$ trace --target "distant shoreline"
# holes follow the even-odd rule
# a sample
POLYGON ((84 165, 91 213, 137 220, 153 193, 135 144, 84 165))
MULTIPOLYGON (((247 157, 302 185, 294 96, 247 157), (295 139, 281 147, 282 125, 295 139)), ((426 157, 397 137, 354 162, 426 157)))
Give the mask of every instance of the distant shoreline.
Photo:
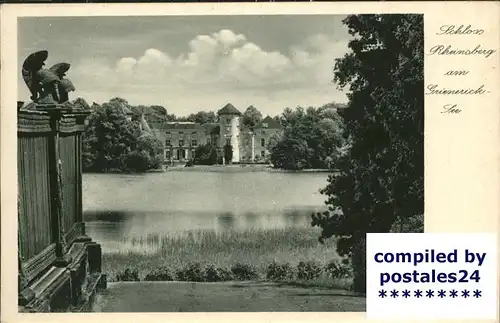
POLYGON ((188 167, 180 166, 166 167, 166 172, 173 171, 182 171, 205 172, 266 172, 289 173, 329 173, 333 171, 326 169, 312 169, 294 170, 278 169, 266 164, 234 164, 232 165, 196 165, 188 167))
POLYGON ((235 164, 231 165, 197 165, 186 167, 184 165, 172 166, 165 165, 160 169, 151 170, 144 172, 111 171, 103 172, 85 172, 82 174, 110 174, 133 175, 142 175, 154 173, 175 172, 252 172, 260 172, 283 173, 333 173, 334 171, 327 169, 312 169, 290 170, 274 168, 266 164, 235 164))

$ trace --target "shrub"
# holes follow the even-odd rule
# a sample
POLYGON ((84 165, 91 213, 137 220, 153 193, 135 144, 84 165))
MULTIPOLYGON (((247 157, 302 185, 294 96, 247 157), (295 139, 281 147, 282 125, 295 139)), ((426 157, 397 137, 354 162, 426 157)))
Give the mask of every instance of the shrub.
POLYGON ((251 280, 259 278, 257 272, 256 268, 250 265, 240 263, 236 263, 231 267, 231 271, 234 276, 234 279, 242 281, 245 280, 251 280))
POLYGON ((206 278, 206 273, 204 268, 203 267, 200 263, 193 263, 182 269, 177 271, 176 275, 178 280, 183 281, 199 282, 203 282, 206 281, 205 276, 206 278))
POLYGON ((218 268, 219 273, 222 279, 222 281, 230 281, 235 279, 233 274, 231 271, 231 270, 223 268, 218 268))
POLYGON ((320 276, 322 269, 320 265, 313 261, 307 261, 309 262, 300 261, 297 267, 297 278, 300 279, 307 280, 314 279, 320 276))
POLYGON ((325 267, 325 273, 330 277, 334 279, 347 278, 351 275, 351 270, 350 266, 348 262, 339 263, 336 261, 330 261, 325 267))
POLYGON ((137 268, 132 270, 128 268, 126 268, 124 272, 122 272, 118 273, 116 277, 116 281, 140 281, 140 280, 137 268))
POLYGON ((131 151, 126 155, 125 160, 126 168, 133 171, 138 172, 143 172, 147 170, 148 170, 150 163, 150 158, 149 154, 145 151, 131 151))
POLYGON ((160 169, 162 164, 162 157, 160 156, 155 156, 150 159, 149 169, 160 169))
POLYGON ((228 270, 223 268, 218 268, 213 265, 209 265, 206 269, 206 278, 205 278, 207 282, 211 282, 228 281, 233 279, 233 275, 232 275, 231 271, 228 270))
POLYGON ((268 265, 267 271, 266 278, 270 280, 277 281, 287 280, 293 278, 293 269, 288 263, 280 264, 274 262, 268 265))
POLYGON ((146 281, 172 281, 174 280, 174 276, 170 269, 167 267, 160 267, 156 268, 152 271, 146 274, 145 278, 143 279, 146 281))
POLYGON ((206 145, 202 145, 197 147, 195 152, 195 156, 193 162, 196 165, 213 165, 217 163, 217 151, 214 145, 206 144, 206 145))

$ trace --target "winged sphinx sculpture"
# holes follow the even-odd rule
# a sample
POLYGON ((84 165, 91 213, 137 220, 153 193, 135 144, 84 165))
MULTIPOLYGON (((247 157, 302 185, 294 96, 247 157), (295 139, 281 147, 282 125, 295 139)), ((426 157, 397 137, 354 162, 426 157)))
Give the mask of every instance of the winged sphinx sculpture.
POLYGON ((31 99, 34 103, 43 104, 61 104, 67 102, 69 99, 69 92, 74 91, 75 87, 69 79, 64 78, 70 67, 70 63, 58 63, 48 69, 44 68, 46 59, 48 58, 48 52, 45 50, 33 53, 26 58, 22 67, 22 76, 31 94, 31 99))

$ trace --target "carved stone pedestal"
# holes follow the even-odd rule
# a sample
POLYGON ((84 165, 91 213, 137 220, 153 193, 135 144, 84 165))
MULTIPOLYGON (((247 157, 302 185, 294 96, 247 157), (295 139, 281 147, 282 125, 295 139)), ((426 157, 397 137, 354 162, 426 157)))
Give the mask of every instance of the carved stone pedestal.
POLYGON ((63 266, 64 262, 59 259, 54 262, 53 266, 42 276, 21 290, 18 296, 20 312, 54 312, 87 311, 91 309, 93 300, 96 293, 101 290, 106 289, 106 275, 101 272, 101 249, 100 245, 91 241, 89 242, 77 242, 73 243, 64 258, 72 260, 67 265, 63 266))
MULTIPOLYGON (((90 304, 97 290, 106 288, 106 276, 101 273, 102 261, 101 246, 86 236, 82 202, 82 157, 83 147, 82 135, 86 118, 90 112, 63 105, 59 101, 42 104, 41 95, 49 98, 53 94, 45 91, 32 93, 38 100, 29 108, 18 109, 18 184, 18 260, 19 264, 18 289, 18 304, 20 312, 57 312, 80 311, 82 307, 91 308, 90 304)), ((34 61, 46 59, 46 52, 41 52, 30 57, 23 66, 23 74, 29 81, 31 77, 44 76, 47 82, 47 89, 55 90, 54 83, 57 79, 51 78, 46 69, 41 75, 32 70, 34 61)), ((44 65, 35 64, 39 68, 44 65)))

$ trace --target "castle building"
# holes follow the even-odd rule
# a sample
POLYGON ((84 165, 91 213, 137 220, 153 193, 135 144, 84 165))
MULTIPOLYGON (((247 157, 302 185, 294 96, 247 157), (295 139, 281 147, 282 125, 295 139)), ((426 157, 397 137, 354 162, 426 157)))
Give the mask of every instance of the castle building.
POLYGON ((164 145, 164 159, 166 163, 177 163, 186 161, 194 158, 197 146, 210 144, 215 146, 219 157, 224 156, 224 147, 229 144, 232 148, 232 160, 224 162, 231 163, 246 163, 265 162, 269 156, 268 145, 273 138, 281 136, 282 132, 281 125, 275 120, 268 116, 264 119, 252 129, 244 126, 242 122, 242 113, 231 104, 229 103, 217 112, 218 122, 214 123, 201 124, 192 122, 170 122, 159 125, 153 129, 164 145))

